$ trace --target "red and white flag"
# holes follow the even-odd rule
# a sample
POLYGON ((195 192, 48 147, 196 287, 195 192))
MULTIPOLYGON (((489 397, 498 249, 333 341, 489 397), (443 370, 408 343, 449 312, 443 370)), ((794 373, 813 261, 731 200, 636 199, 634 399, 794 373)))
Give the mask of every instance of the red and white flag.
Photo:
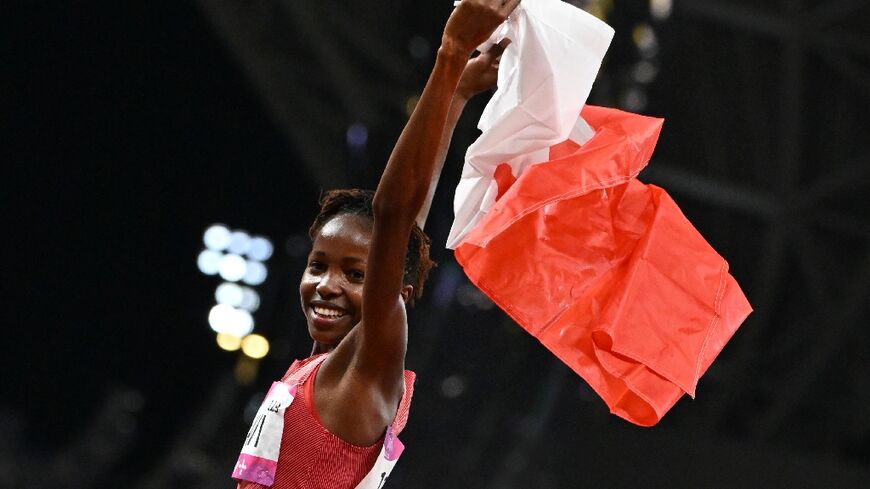
MULTIPOLYGON (((470 147, 463 175, 474 172, 492 199, 464 199, 458 187, 455 206, 464 211, 456 217, 475 215, 474 223, 453 225, 463 231, 451 236, 456 258, 471 281, 518 323, 590 384, 615 414, 641 426, 654 426, 684 393, 694 396, 697 382, 752 309, 729 270, 727 262, 705 241, 663 189, 640 182, 636 177, 650 160, 664 120, 601 107, 587 106, 574 112, 591 129, 589 137, 580 142, 564 127, 559 142, 546 144, 543 157, 530 164, 513 165, 513 155, 505 154, 498 163, 468 165, 474 145, 470 147)), ((501 118, 488 128, 508 123, 501 118)))
POLYGON ((495 201, 498 191, 493 177, 493 168, 503 163, 509 166, 514 175, 518 175, 529 165, 547 160, 549 147, 570 138, 581 145, 592 135, 591 130, 578 114, 585 103, 614 33, 612 28, 597 18, 561 0, 523 0, 507 20, 480 49, 506 38, 511 40, 501 57, 498 75, 498 89, 485 108, 478 125, 483 133, 467 150, 462 176, 455 195, 454 208, 455 219, 448 238, 447 246, 453 249, 479 221, 495 201))

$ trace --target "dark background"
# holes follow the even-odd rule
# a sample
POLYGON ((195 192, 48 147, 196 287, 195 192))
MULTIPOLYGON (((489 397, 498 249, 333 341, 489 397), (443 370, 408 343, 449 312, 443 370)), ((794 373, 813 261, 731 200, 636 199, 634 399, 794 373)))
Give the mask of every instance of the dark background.
MULTIPOLYGON (((424 84, 451 2, 388 1, 373 3, 262 1, 68 2, 7 0, 0 8, 0 102, 6 244, 2 288, 3 364, 0 406, 0 487, 232 487, 229 475, 246 428, 245 414, 272 379, 310 348, 296 300, 305 233, 321 188, 373 185, 405 120, 407 102, 424 84), (273 342, 253 384, 237 383, 240 355, 219 350, 206 320, 217 278, 203 276, 195 267, 204 229, 215 221, 268 236, 276 243, 256 328, 273 342), (368 129, 367 145, 348 145, 345 130, 354 123, 368 129)), ((472 289, 442 245, 451 221, 452 191, 484 99, 470 105, 459 127, 428 228, 440 266, 430 278, 428 295, 413 312, 408 364, 419 376, 413 414, 404 439, 409 448, 390 480, 391 488, 468 487, 870 487, 870 251, 868 110, 870 106, 870 5, 856 1, 800 1, 676 0, 668 18, 653 18, 648 2, 576 2, 606 17, 617 33, 590 101, 666 118, 655 157, 641 179, 666 187, 712 245, 727 259, 755 310, 699 385, 697 400, 683 399, 654 429, 640 429, 612 416, 584 383, 472 289), (639 25, 653 30, 657 48, 636 43, 639 25), (636 76, 639 62, 646 60, 657 74, 652 79, 636 76)))

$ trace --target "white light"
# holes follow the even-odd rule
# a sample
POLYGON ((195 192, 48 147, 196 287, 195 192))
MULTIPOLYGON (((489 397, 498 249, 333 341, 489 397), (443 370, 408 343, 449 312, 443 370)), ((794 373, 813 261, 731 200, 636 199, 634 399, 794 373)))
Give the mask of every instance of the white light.
POLYGON ((233 321, 236 316, 236 310, 231 306, 223 304, 219 304, 212 307, 209 313, 208 320, 210 326, 216 333, 223 333, 228 331, 232 326, 233 321))
POLYGON ((258 236, 251 239, 247 255, 252 259, 260 261, 265 261, 269 259, 273 252, 273 244, 266 238, 258 236))
POLYGON ((205 232, 203 236, 203 241, 206 247, 212 250, 220 251, 225 249, 230 243, 230 231, 224 225, 216 224, 209 227, 205 232))
POLYGON ((230 240, 228 250, 231 253, 241 255, 246 253, 250 247, 251 239, 247 233, 243 231, 235 231, 230 234, 230 240))
POLYGON ((623 95, 621 106, 627 110, 637 112, 643 110, 647 104, 647 98, 646 94, 643 90, 636 88, 629 88, 623 95))
POLYGON ((215 292, 215 298, 218 303, 229 305, 235 307, 239 307, 242 303, 244 297, 244 293, 241 286, 234 283, 225 282, 218 286, 215 292))
POLYGON ((642 60, 635 65, 632 70, 632 76, 634 80, 640 83, 645 84, 651 83, 657 77, 658 70, 654 64, 646 60, 642 60))
POLYGON ((247 263, 241 256, 234 254, 227 254, 220 258, 218 271, 220 275, 224 280, 232 282, 238 281, 245 276, 247 269, 247 263))
POLYGON ((260 304, 260 297, 256 291, 248 287, 242 287, 242 299, 238 307, 242 309, 246 310, 250 312, 255 312, 258 308, 260 304))
POLYGON ((659 50, 659 46, 656 34, 653 28, 647 24, 643 23, 635 26, 633 30, 632 35, 634 41, 642 58, 650 59, 656 56, 659 50))
POLYGON ((246 272, 242 280, 245 283, 251 285, 258 285, 263 283, 267 277, 267 270, 264 264, 258 261, 249 260, 246 264, 246 272))
POLYGON ((236 309, 236 321, 233 328, 232 328, 227 332, 239 337, 244 337, 252 332, 254 328, 254 321, 252 316, 248 311, 236 309))
POLYGON ((197 261, 197 266, 201 272, 207 275, 214 275, 218 273, 219 269, 219 265, 222 255, 220 252, 207 249, 202 251, 198 256, 197 261))
POLYGON ((651 16, 657 20, 664 20, 668 18, 671 14, 672 8, 672 0, 651 0, 650 5, 651 16))
POLYGON ((219 304, 212 307, 209 313, 208 319, 210 327, 217 333, 224 333, 239 337, 244 337, 252 331, 254 326, 253 318, 249 312, 237 309, 225 304, 219 304))

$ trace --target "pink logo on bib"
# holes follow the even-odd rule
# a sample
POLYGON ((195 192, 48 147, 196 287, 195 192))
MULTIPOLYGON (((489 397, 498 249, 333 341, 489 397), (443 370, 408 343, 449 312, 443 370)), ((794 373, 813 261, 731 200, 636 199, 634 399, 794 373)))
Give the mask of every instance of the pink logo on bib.
POLYGON ((404 449, 404 445, 392 432, 392 426, 387 428, 384 440, 384 457, 389 461, 397 461, 404 449))

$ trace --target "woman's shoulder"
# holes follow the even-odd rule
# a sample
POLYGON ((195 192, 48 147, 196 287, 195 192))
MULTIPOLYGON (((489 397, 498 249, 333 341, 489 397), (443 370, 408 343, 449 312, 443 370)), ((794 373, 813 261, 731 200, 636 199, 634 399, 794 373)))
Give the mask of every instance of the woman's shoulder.
POLYGON ((303 359, 295 359, 284 375, 281 380, 287 382, 292 377, 301 373, 306 370, 312 370, 324 360, 327 356, 326 352, 321 354, 316 354, 303 359))

